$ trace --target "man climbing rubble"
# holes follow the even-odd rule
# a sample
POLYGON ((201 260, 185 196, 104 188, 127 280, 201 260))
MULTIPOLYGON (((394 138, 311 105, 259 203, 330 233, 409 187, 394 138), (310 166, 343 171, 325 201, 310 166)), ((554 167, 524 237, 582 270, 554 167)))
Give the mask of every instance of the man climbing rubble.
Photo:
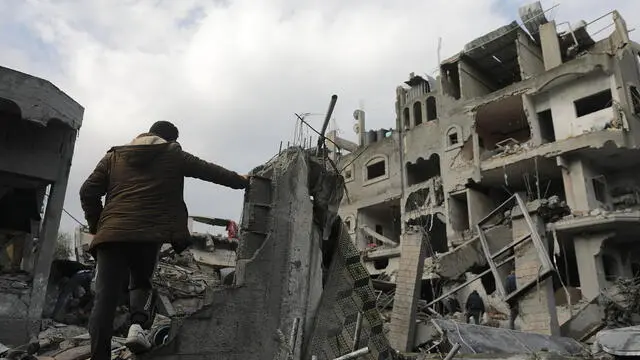
POLYGON ((241 175, 200 159, 182 150, 177 141, 178 129, 168 121, 159 121, 152 125, 148 133, 140 134, 128 145, 112 147, 101 160, 93 172, 81 187, 80 198, 90 232, 94 237, 89 249, 97 261, 94 305, 89 323, 89 330, 91 337, 91 359, 96 360, 106 360, 111 358, 111 348, 112 326, 118 301, 117 295, 125 279, 129 278, 131 326, 125 343, 134 353, 148 350, 151 345, 146 333, 153 320, 153 295, 151 279, 156 266, 160 248, 163 243, 170 243, 178 254, 189 245, 189 233, 187 225, 188 214, 183 198, 184 177, 192 177, 236 189, 244 189, 248 184, 248 176, 241 175), (101 197, 106 195, 104 207, 101 197))
POLYGON ((469 323, 470 318, 473 318, 476 325, 480 325, 480 319, 485 311, 484 303, 481 297, 477 291, 473 290, 467 299, 466 304, 466 322, 469 323))

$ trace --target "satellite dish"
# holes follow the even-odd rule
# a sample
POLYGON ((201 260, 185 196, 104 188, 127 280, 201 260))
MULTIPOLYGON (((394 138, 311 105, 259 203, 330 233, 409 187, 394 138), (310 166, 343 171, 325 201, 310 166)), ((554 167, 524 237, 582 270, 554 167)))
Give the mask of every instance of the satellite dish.
POLYGON ((355 110, 354 110, 353 114, 353 118, 356 120, 360 119, 359 118, 359 110, 357 109, 355 110))
POLYGON ((360 127, 358 123, 355 123, 353 127, 353 131, 357 134, 361 133, 360 132, 360 127))

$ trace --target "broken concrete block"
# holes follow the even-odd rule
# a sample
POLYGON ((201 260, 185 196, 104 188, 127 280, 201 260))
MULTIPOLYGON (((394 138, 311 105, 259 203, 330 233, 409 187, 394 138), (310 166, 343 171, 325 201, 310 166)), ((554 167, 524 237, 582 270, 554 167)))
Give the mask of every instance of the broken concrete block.
POLYGON ((324 159, 318 159, 300 149, 290 149, 282 153, 274 160, 255 170, 245 198, 237 265, 235 286, 214 291, 208 304, 202 309, 182 319, 174 319, 167 345, 148 354, 146 358, 165 359, 264 359, 284 358, 290 354, 296 359, 316 356, 320 359, 332 359, 351 352, 357 312, 363 313, 362 328, 359 347, 369 346, 370 352, 361 358, 379 360, 390 359, 393 353, 382 331, 382 319, 376 308, 376 300, 369 276, 351 239, 346 228, 336 216, 337 208, 342 196, 342 177, 326 167, 324 159), (323 288, 323 269, 327 269, 326 280, 323 288))

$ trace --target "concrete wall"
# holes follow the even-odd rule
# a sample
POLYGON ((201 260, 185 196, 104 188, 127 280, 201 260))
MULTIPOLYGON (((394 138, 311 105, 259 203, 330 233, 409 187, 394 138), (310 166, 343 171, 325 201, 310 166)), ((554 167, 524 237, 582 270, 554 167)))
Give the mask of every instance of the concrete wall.
POLYGON ((518 61, 520 69, 520 74, 522 79, 526 79, 544 72, 544 61, 540 47, 532 41, 526 33, 519 31, 516 42, 518 61))
POLYGON ((497 205, 490 197, 479 191, 471 189, 467 190, 467 198, 469 209, 469 217, 470 223, 472 227, 486 216, 492 211, 494 210, 497 205))
POLYGON ((495 90, 495 86, 491 80, 486 78, 486 77, 476 70, 470 65, 461 60, 458 64, 458 66, 460 77, 461 95, 462 99, 471 99, 488 94, 495 90))
POLYGON ((406 172, 406 163, 415 163, 420 158, 427 160, 434 153, 439 154, 442 144, 442 130, 440 126, 440 121, 430 121, 419 126, 404 134, 404 140, 403 148, 404 152, 404 163, 403 167, 406 172))
MULTIPOLYGON (((339 199, 340 180, 325 172, 316 171, 321 165, 313 163, 298 150, 283 152, 273 165, 256 169, 245 197, 235 286, 214 291, 208 298, 206 307, 181 321, 172 324, 170 344, 147 355, 148 358, 165 359, 264 359, 285 358, 289 348, 293 348, 293 358, 310 358, 315 353, 320 359, 337 357, 349 351, 342 346, 329 346, 337 334, 354 332, 345 328, 355 326, 355 312, 360 311, 365 314, 361 344, 372 349, 369 359, 389 359, 389 346, 382 332, 382 321, 375 307, 375 299, 369 278, 349 237, 339 219, 330 228, 329 239, 323 243, 321 234, 333 205, 326 208, 314 207, 309 197, 339 199), (321 265, 324 256, 332 256, 327 281, 323 287, 321 265), (312 186, 323 191, 314 193, 309 192, 309 181, 330 182, 338 187, 312 186), (296 317, 300 322, 293 345, 290 338, 296 317), (348 320, 335 317, 337 313, 350 315, 348 320), (346 302, 360 306, 342 307, 346 302)), ((345 343, 347 339, 341 336, 340 340, 345 343)))
POLYGON ((360 208, 379 203, 383 200, 401 195, 400 182, 400 151, 399 145, 400 137, 398 133, 394 133, 391 137, 388 137, 369 145, 360 152, 343 157, 339 162, 339 168, 344 168, 348 163, 352 163, 344 171, 351 169, 353 178, 352 180, 345 179, 348 195, 343 198, 341 205, 347 208, 360 208), (387 171, 385 176, 371 181, 367 181, 366 176, 366 165, 379 158, 384 158, 387 164, 387 171), (355 161, 351 162, 355 157, 355 161))
POLYGON ((75 135, 75 131, 63 125, 53 124, 47 127, 43 127, 28 121, 18 121, 9 126, 10 122, 0 121, 0 138, 4 140, 0 142, 0 151, 3 155, 0 159, 0 170, 8 172, 55 182, 62 161, 60 150, 63 145, 69 142, 71 136, 75 135))
POLYGON ((549 90, 548 96, 540 97, 540 101, 534 104, 537 113, 550 108, 552 113, 556 140, 561 140, 580 135, 587 132, 602 130, 607 123, 611 122, 614 118, 613 106, 578 118, 576 112, 574 101, 610 88, 614 100, 619 101, 618 93, 617 95, 615 78, 610 75, 599 74, 584 77, 549 90), (544 99, 548 98, 548 104, 544 99))
POLYGON ((570 159, 563 164, 567 168, 563 170, 563 175, 565 186, 565 192, 567 195, 567 202, 570 208, 574 211, 587 212, 591 210, 605 206, 608 203, 598 201, 595 196, 594 185, 592 179, 603 174, 595 170, 587 160, 577 159, 570 159))
POLYGON ((584 298, 591 300, 600 294, 600 289, 605 286, 606 282, 603 266, 601 259, 601 252, 604 241, 613 234, 590 234, 592 235, 578 236, 573 238, 574 243, 582 293, 584 298))
POLYGON ((635 146, 640 146, 640 114, 634 112, 634 110, 630 87, 635 86, 640 92, 640 71, 639 54, 638 50, 632 47, 628 47, 623 50, 622 54, 617 57, 616 70, 616 83, 618 86, 617 90, 621 106, 625 114, 626 120, 625 124, 630 130, 629 136, 635 146))

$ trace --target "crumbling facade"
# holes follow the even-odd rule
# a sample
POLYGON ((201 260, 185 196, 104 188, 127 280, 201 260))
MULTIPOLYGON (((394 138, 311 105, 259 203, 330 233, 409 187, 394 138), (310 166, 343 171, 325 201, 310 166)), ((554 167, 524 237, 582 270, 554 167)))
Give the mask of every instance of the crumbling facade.
MULTIPOLYGON (((359 142, 353 145, 331 133, 334 151, 342 153, 337 159, 347 187, 339 212, 374 278, 397 284, 398 291, 405 281, 414 281, 416 271, 400 263, 404 258, 417 259, 415 251, 427 251, 419 296, 426 304, 420 311, 446 311, 442 304, 451 295, 463 305, 470 290, 478 289, 490 309, 486 311, 509 314, 509 306, 519 305, 519 327, 523 330, 559 336, 560 324, 569 320, 556 313, 556 306, 581 300, 589 302, 618 277, 635 275, 640 268, 633 236, 640 222, 640 184, 634 167, 640 146, 640 45, 630 40, 626 23, 617 10, 590 23, 582 22, 571 27, 548 20, 539 2, 520 8, 521 26, 515 21, 468 43, 460 53, 441 62, 438 78, 413 75, 396 90, 396 121, 393 129, 366 130, 363 110, 354 111, 359 142), (427 248, 407 247, 412 254, 404 253, 403 242, 418 228, 427 248), (504 280, 514 270, 518 289, 513 293, 505 293, 504 280), (606 38, 598 29, 605 27, 611 32, 606 38)), ((411 291, 395 292, 394 304, 411 304, 414 296, 411 291)), ((392 336, 406 337, 412 325, 394 327, 392 319, 392 336)))
POLYGON ((232 285, 215 288, 205 296, 203 308, 184 318, 173 318, 166 345, 151 352, 145 357, 156 359, 194 358, 243 359, 332 359, 359 350, 363 359, 394 359, 394 353, 383 331, 383 322, 376 308, 376 299, 369 275, 360 260, 360 256, 337 213, 343 187, 342 177, 331 169, 323 156, 318 157, 297 147, 285 150, 270 162, 255 169, 245 196, 236 261, 235 280, 232 285))
POLYGON ((81 126, 85 109, 48 81, 9 69, 0 66, 0 249, 2 273, 0 281, 0 342, 6 344, 20 344, 39 332, 50 269, 56 243, 76 137, 81 126))

